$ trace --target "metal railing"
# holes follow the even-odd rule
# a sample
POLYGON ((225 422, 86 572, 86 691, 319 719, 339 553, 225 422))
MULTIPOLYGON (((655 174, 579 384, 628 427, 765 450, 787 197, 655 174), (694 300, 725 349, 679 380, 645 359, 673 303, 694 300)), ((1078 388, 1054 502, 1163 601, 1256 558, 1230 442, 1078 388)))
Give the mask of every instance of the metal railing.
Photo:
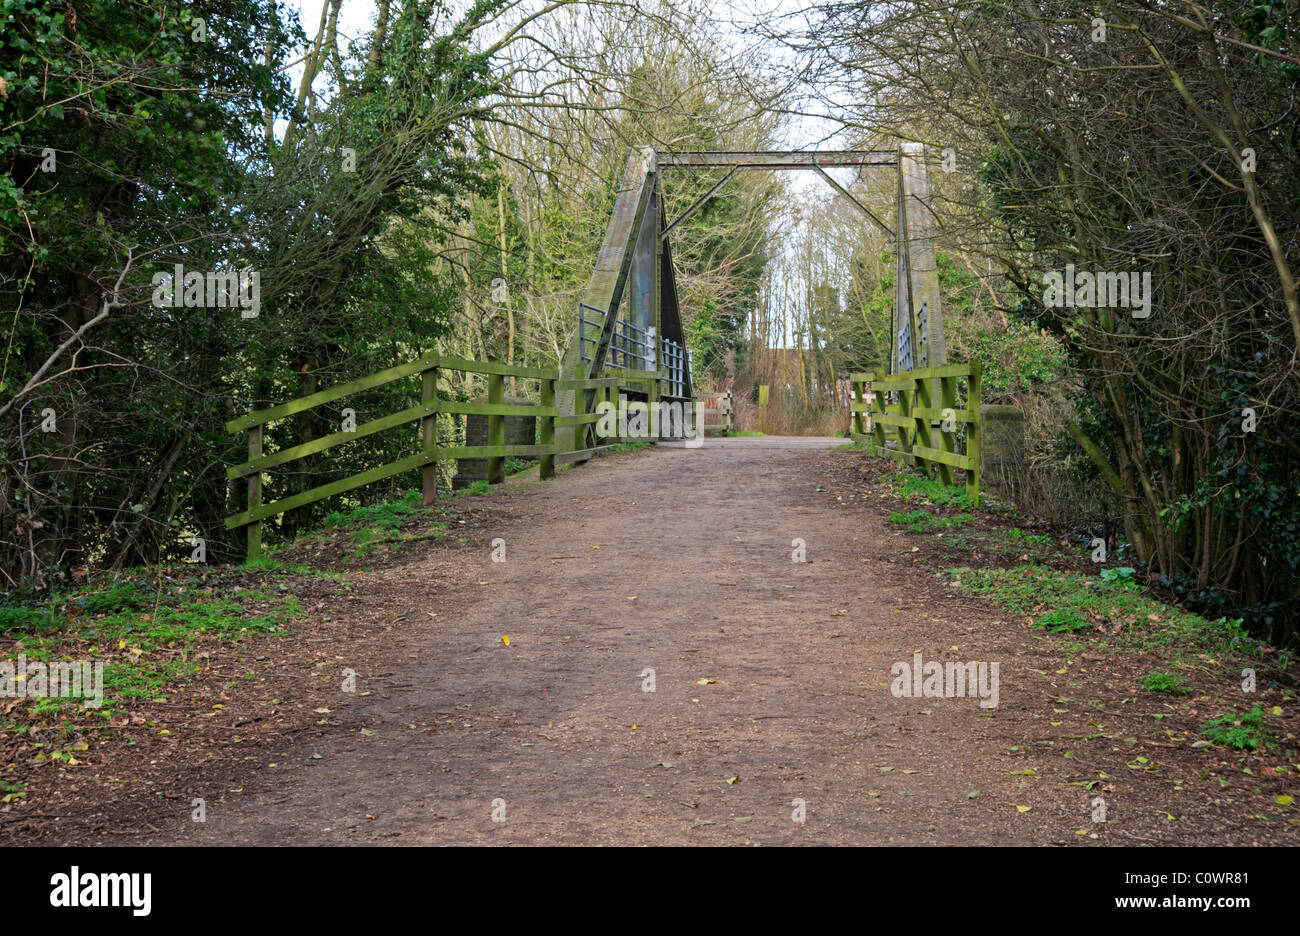
MULTIPOLYGON (((606 354, 605 364, 616 369, 629 370, 650 370, 654 368, 654 346, 652 330, 642 328, 626 320, 619 320, 615 324, 606 354)), ((594 356, 588 353, 588 344, 599 347, 599 338, 588 336, 587 326, 593 326, 599 336, 604 327, 608 312, 580 301, 578 311, 578 335, 580 358, 583 362, 591 362, 594 356), (598 314, 599 318, 588 317, 589 312, 598 314)))
POLYGON ((623 319, 616 323, 607 356, 606 364, 615 368, 627 370, 654 370, 654 346, 651 332, 623 319))
POLYGON ((584 362, 590 362, 593 358, 587 351, 587 343, 599 346, 599 336, 607 315, 606 311, 579 301, 578 310, 578 330, 580 358, 584 362), (587 336, 585 326, 591 325, 596 327, 597 338, 587 336), (587 318, 587 311, 595 312, 599 315, 598 319, 587 318))
POLYGON ((660 369, 660 379, 664 382, 667 395, 680 397, 684 396, 687 383, 689 353, 681 344, 666 338, 661 338, 660 369))
MULTIPOLYGON (((629 371, 656 371, 670 396, 685 396, 690 382, 692 352, 679 343, 662 337, 656 338, 653 328, 642 328, 626 320, 618 320, 614 326, 605 358, 605 365, 615 369, 629 371)), ((590 363, 594 358, 594 348, 598 348, 608 312, 583 302, 578 303, 578 341, 581 362, 590 363)))

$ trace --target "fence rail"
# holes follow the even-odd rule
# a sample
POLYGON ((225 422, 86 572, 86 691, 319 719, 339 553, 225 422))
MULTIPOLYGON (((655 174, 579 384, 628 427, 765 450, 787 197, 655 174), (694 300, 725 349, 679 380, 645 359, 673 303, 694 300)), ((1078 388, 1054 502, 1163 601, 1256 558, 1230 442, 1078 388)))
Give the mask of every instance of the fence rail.
POLYGON ((873 453, 907 464, 936 468, 940 478, 945 484, 954 484, 953 468, 965 469, 966 493, 978 504, 980 480, 980 410, 981 376, 978 362, 945 365, 889 375, 882 372, 850 374, 853 390, 853 441, 867 445, 873 453), (958 453, 956 426, 965 425, 966 453, 958 453), (958 409, 959 381, 967 382, 966 406, 958 409), (887 402, 885 397, 893 397, 897 402, 887 402))

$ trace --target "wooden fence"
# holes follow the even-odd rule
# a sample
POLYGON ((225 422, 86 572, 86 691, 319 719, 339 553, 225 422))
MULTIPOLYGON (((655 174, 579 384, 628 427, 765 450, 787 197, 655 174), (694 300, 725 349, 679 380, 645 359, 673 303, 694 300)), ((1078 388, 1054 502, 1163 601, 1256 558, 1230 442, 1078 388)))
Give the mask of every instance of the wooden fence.
POLYGON ((730 433, 734 427, 734 409, 732 391, 707 393, 703 392, 697 394, 700 410, 703 431, 723 431, 730 433), (719 421, 714 423, 709 421, 710 416, 723 418, 719 421))
POLYGON ((488 458, 488 478, 495 483, 503 478, 506 457, 537 457, 542 479, 553 477, 556 465, 583 461, 616 444, 618 440, 569 452, 556 452, 555 431, 556 426, 587 426, 602 418, 595 408, 603 401, 617 405, 620 387, 642 391, 650 401, 656 397, 658 375, 650 371, 625 371, 616 377, 561 381, 556 370, 466 360, 432 353, 413 361, 266 409, 255 411, 226 423, 230 433, 248 431, 248 461, 227 469, 228 480, 247 479, 247 509, 224 520, 228 530, 246 526, 249 559, 262 554, 262 521, 297 508, 418 468, 423 468, 423 495, 426 505, 436 501, 436 462, 443 460, 488 458), (421 423, 418 452, 384 465, 268 503, 262 504, 262 473, 352 441, 416 421, 421 423), (266 425, 358 393, 418 375, 421 382, 421 404, 363 424, 271 453, 263 452, 263 430, 266 425), (488 418, 488 444, 473 446, 437 446, 436 419, 441 414, 482 415, 488 418), (436 391, 439 370, 487 375, 488 403, 441 399, 436 391), (536 417, 539 421, 538 444, 505 445, 505 419, 509 416, 536 417), (505 402, 505 377, 539 380, 540 405, 505 402), (577 415, 557 416, 556 390, 576 390, 577 415))
POLYGON ((873 453, 911 465, 934 466, 944 484, 954 484, 952 468, 964 468, 967 494, 978 504, 980 475, 980 370, 978 362, 921 369, 892 375, 881 372, 852 374, 853 398, 853 441, 867 445, 873 453), (955 428, 959 423, 966 426, 966 453, 958 453, 955 428), (958 409, 958 383, 966 380, 967 389, 965 406, 958 409), (895 398, 897 402, 886 401, 887 396, 895 398), (864 414, 870 422, 864 427, 864 414))

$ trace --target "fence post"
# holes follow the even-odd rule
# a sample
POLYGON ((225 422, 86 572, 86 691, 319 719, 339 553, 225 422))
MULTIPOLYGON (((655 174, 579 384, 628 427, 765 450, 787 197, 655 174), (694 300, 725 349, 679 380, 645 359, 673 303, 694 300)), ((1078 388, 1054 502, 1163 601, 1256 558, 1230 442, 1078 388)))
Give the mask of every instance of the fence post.
POLYGON ((647 399, 646 428, 648 441, 652 444, 658 444, 659 436, 650 432, 651 425, 655 425, 662 433, 662 427, 658 427, 658 404, 660 392, 659 382, 655 377, 645 381, 647 399))
MULTIPOLYGON (((899 416, 905 420, 913 420, 912 412, 916 387, 916 378, 909 374, 908 378, 912 384, 911 389, 903 388, 899 390, 899 416)), ((897 435, 900 453, 907 456, 904 464, 915 466, 919 461, 912 455, 913 439, 906 425, 897 426, 897 435)))
POLYGON ((734 405, 732 392, 729 390, 726 396, 726 432, 729 437, 734 429, 734 405))
MULTIPOLYGON (((955 411, 956 407, 956 377, 946 376, 939 379, 940 387, 940 409, 951 408, 955 411)), ((941 451, 951 454, 956 454, 955 422, 953 432, 944 431, 941 420, 940 424, 939 447, 941 451)), ((941 463, 939 467, 940 477, 944 484, 950 485, 954 483, 952 466, 941 463)))
MULTIPOLYGON (((925 448, 935 448, 932 435, 933 423, 930 415, 918 413, 915 422, 917 439, 925 448)), ((939 382, 926 375, 916 383, 918 407, 919 411, 933 408, 932 384, 939 382)), ((948 484, 952 483, 950 467, 940 462, 937 466, 941 480, 948 484)), ((930 459, 924 459, 923 466, 929 475, 934 464, 930 459)))
MULTIPOLYGON (((426 451, 436 446, 436 390, 437 368, 432 366, 421 373, 422 388, 421 401, 426 408, 433 408, 421 420, 421 432, 422 448, 426 451)), ((437 495, 437 465, 433 461, 422 467, 422 484, 423 502, 426 507, 436 503, 437 495)))
POLYGON ((981 458, 980 419, 981 375, 980 365, 978 361, 972 361, 968 390, 968 406, 975 420, 967 425, 967 454, 968 466, 966 470, 966 492, 972 499, 974 506, 979 505, 979 481, 981 458))
MULTIPOLYGON (((505 415, 491 413, 488 417, 488 445, 492 447, 503 447, 505 443, 505 415)), ((501 405, 505 402, 505 385, 504 376, 500 374, 490 374, 488 382, 489 388, 489 403, 501 405)), ((504 482, 504 455, 499 455, 488 458, 488 484, 499 484, 504 482)))
MULTIPOLYGON (((247 558, 251 560, 258 557, 262 552, 262 520, 256 520, 247 525, 247 558)), ((249 512, 262 504, 262 479, 260 470, 255 470, 249 475, 247 504, 249 512)), ((250 463, 255 463, 262 455, 262 432, 263 426, 259 424, 250 428, 249 432, 248 451, 250 463)))
MULTIPOLYGON (((885 424, 879 419, 872 418, 871 423, 871 430, 879 450, 879 454, 883 455, 887 447, 887 436, 885 424)), ((871 393, 872 416, 884 415, 886 411, 885 397, 886 393, 882 391, 874 391, 874 378, 871 393)), ((879 377, 883 381, 883 371, 878 370, 873 373, 873 378, 879 377)))
MULTIPOLYGON (((554 442, 555 414, 541 416, 540 435, 539 440, 541 444, 549 447, 549 451, 540 457, 539 475, 541 479, 548 479, 554 476, 555 447, 554 442)), ((540 402, 542 407, 549 407, 553 410, 555 406, 555 379, 543 378, 541 382, 540 391, 540 402)))
MULTIPOLYGON (((852 402, 855 407, 865 405, 866 398, 865 381, 852 381, 852 402)), ((855 408, 852 414, 853 435, 865 435, 863 416, 862 412, 855 408)))

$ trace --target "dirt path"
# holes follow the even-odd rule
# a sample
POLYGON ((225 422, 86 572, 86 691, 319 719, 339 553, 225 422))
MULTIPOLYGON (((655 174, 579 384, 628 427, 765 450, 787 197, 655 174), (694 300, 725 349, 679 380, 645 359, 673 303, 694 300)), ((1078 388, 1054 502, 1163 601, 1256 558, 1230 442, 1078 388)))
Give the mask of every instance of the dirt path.
MULTIPOLYGON (((456 594, 429 596, 421 578, 436 554, 368 575, 355 594, 392 612, 428 619, 414 651, 330 704, 318 731, 285 738, 274 765, 249 765, 249 777, 195 793, 208 798, 205 824, 171 812, 144 841, 186 843, 1020 844, 1070 842, 1091 825, 1087 793, 1070 782, 1062 745, 1041 741, 1045 711, 1068 731, 1094 715, 1068 707, 1051 716, 1052 665, 1022 626, 1000 623, 984 604, 938 591, 920 598, 899 571, 907 562, 879 510, 852 509, 822 489, 817 470, 840 440, 755 438, 711 442, 701 451, 666 447, 591 463, 545 484, 526 483, 496 494, 510 515, 468 556, 456 594), (891 665, 920 651, 926 660, 1000 661, 1000 706, 992 711, 970 698, 895 698, 889 690, 891 665), (506 562, 491 561, 493 537, 506 540, 506 562), (806 541, 806 563, 791 561, 794 539, 806 541), (796 798, 806 803, 806 823, 792 822, 796 798), (505 822, 493 822, 494 799, 505 801, 505 822), (643 692, 647 667, 654 670, 655 692, 643 692)), ((330 649, 333 659, 347 661, 346 647, 330 649)), ((1223 832, 1207 815, 1205 835, 1223 832)))

